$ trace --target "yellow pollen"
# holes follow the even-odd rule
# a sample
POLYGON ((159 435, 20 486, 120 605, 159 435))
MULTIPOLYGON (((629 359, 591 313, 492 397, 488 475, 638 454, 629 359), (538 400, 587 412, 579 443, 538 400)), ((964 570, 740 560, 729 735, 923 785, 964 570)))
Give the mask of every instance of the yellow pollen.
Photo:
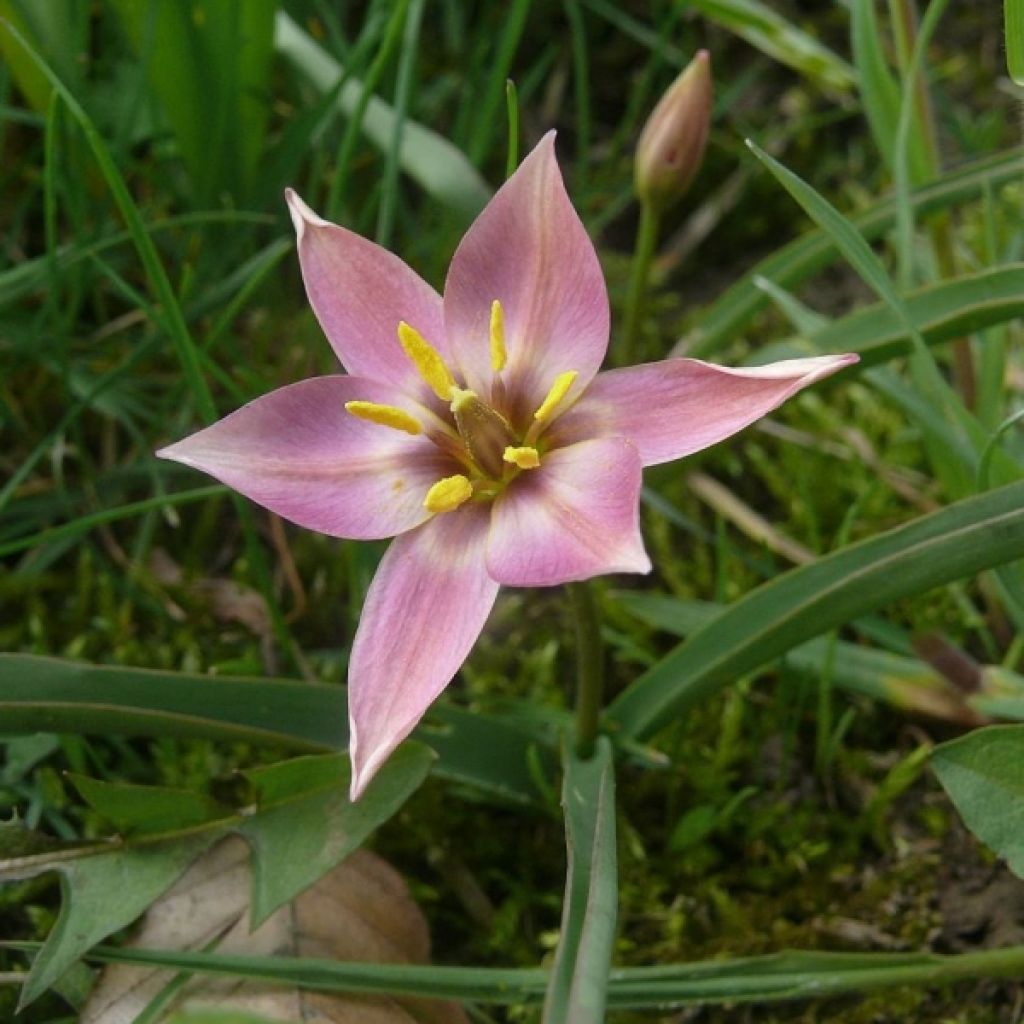
POLYGON ((461 475, 454 475, 442 479, 435 483, 429 490, 423 502, 425 508, 432 513, 441 513, 453 510, 461 505, 473 495, 473 489, 468 477, 461 475))
POLYGON ((568 371, 558 375, 541 405, 534 414, 534 419, 542 423, 550 419, 572 386, 578 375, 578 371, 568 371))
POLYGON ((537 449, 531 446, 514 447, 510 446, 505 448, 503 455, 504 461, 516 466, 521 469, 530 469, 537 468, 540 464, 540 458, 537 449))
POLYGON ((495 299, 492 303, 490 317, 490 350, 492 367, 495 372, 499 372, 505 367, 507 360, 507 353, 505 345, 504 320, 503 308, 499 300, 495 299))
POLYGON ((421 377, 441 400, 448 401, 454 384, 452 375, 440 354, 419 332, 402 320, 398 326, 398 338, 408 358, 412 361, 421 377))
POLYGON ((451 413, 456 413, 464 410, 472 403, 477 400, 478 396, 472 390, 466 389, 461 389, 453 384, 449 393, 451 413))
POLYGON ((422 431, 420 423, 410 414, 397 407, 364 401, 350 401, 345 403, 346 410, 355 417, 405 432, 411 435, 419 435, 422 431))

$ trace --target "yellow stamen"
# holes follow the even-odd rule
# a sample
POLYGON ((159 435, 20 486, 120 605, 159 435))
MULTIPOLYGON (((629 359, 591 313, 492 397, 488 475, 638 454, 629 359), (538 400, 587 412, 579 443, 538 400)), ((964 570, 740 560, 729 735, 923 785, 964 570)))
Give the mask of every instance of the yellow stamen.
POLYGON ((441 400, 445 401, 449 399, 454 383, 452 375, 440 354, 419 332, 402 320, 397 327, 399 340, 408 358, 412 361, 421 377, 441 400))
POLYGON ((540 458, 537 449, 531 446, 514 447, 510 446, 505 448, 503 455, 504 461, 516 466, 521 469, 530 469, 537 468, 540 464, 540 458))
POLYGON ((490 317, 490 351, 493 370, 498 373, 505 367, 507 360, 507 353, 505 345, 504 322, 503 308, 499 300, 495 299, 492 303, 490 317))
POLYGON ((411 435, 418 435, 423 431, 420 424, 412 415, 397 407, 364 401, 350 401, 345 403, 346 410, 355 417, 405 432, 411 435))
POLYGON ((442 479, 435 483, 429 490, 423 502, 424 506, 432 513, 441 513, 450 511, 460 506, 472 496, 473 488, 468 478, 462 475, 454 475, 442 479))
POLYGON ((543 402, 534 414, 534 419, 541 423, 545 422, 550 419, 572 386, 578 375, 578 371, 568 371, 558 375, 543 402))

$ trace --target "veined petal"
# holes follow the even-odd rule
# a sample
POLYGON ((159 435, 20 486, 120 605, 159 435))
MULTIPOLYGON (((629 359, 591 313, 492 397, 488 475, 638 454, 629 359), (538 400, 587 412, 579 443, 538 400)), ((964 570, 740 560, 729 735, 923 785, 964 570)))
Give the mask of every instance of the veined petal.
POLYGON ((487 552, 487 570, 499 583, 516 586, 548 586, 614 572, 647 573, 651 567, 639 529, 638 510, 642 468, 636 449, 624 438, 603 438, 582 442, 544 454, 539 467, 518 477, 494 503, 487 552))
POLYGON ((402 403, 414 417, 431 415, 389 387, 370 380, 340 375, 308 379, 279 389, 254 400, 218 422, 159 451, 157 455, 200 469, 279 515, 302 526, 328 535, 358 539, 377 539, 408 531, 430 516, 422 500, 432 484, 453 466, 424 435, 414 436, 352 415, 344 409, 347 401, 366 401, 387 404, 402 403))
POLYGON ((356 800, 384 761, 409 733, 459 669, 484 626, 499 587, 487 574, 485 563, 488 509, 478 506, 469 506, 438 516, 416 530, 397 538, 386 552, 368 592, 351 653, 349 672, 350 755, 353 763, 352 800, 356 800))
POLYGON ((540 142, 472 224, 453 257, 445 287, 444 316, 452 358, 467 380, 466 386, 486 396, 494 369, 489 341, 492 303, 500 300, 503 315, 503 334, 507 360, 501 376, 515 405, 514 415, 528 415, 540 404, 557 374, 577 370, 574 392, 579 394, 597 371, 605 355, 609 333, 608 299, 597 255, 567 195, 555 157, 553 131, 540 142))
POLYGON ((442 354, 446 354, 441 300, 437 293, 396 255, 348 230, 325 220, 312 211, 292 189, 285 193, 295 228, 302 273, 310 303, 329 341, 343 366, 352 374, 395 385, 409 394, 419 395, 426 390, 398 341, 397 330, 399 322, 404 320, 424 335, 442 354))
POLYGON ((859 360, 854 354, 788 360, 752 368, 727 368, 693 359, 679 358, 603 372, 597 376, 581 400, 553 425, 551 436, 555 443, 566 444, 592 436, 628 437, 636 447, 645 466, 674 460, 713 445, 767 414, 798 391, 859 360))

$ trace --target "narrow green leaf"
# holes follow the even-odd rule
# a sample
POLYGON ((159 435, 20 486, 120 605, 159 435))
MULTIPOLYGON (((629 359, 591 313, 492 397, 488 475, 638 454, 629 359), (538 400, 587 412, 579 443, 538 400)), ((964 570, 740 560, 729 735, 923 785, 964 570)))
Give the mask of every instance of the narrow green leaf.
POLYGON ((844 92, 853 90, 856 80, 854 69, 827 47, 789 22, 769 6, 759 0, 687 0, 687 6, 736 34, 767 55, 805 75, 822 86, 844 92))
MULTIPOLYGON (((703 358, 720 349, 743 330, 768 300, 766 295, 755 285, 755 278, 763 277, 792 290, 813 274, 831 263, 839 253, 826 232, 816 229, 782 247, 758 263, 717 298, 702 314, 694 331, 677 346, 679 353, 703 358)), ((1024 155, 1018 150, 987 157, 948 174, 937 181, 913 192, 911 197, 918 218, 977 196, 987 187, 996 188, 1019 179, 1024 170, 1024 155)), ((894 225, 896 214, 896 197, 888 196, 851 218, 851 222, 868 241, 881 236, 894 225)))
MULTIPOLYGON (((61 659, 18 654, 0 654, 0 723, 4 736, 39 732, 206 738, 278 746, 291 751, 308 753, 343 750, 348 742, 345 688, 337 686, 278 679, 215 676, 78 663, 61 659)), ((530 772, 531 759, 538 758, 546 771, 553 771, 554 753, 547 739, 494 716, 440 704, 436 705, 416 735, 439 752, 438 775, 524 806, 536 805, 540 795, 530 772)))
MULTIPOLYGON (((406 119, 398 158, 404 172, 420 184, 428 194, 468 220, 481 210, 491 195, 490 189, 463 153, 449 141, 412 120, 406 119)), ((277 13, 275 28, 275 48, 319 89, 325 92, 334 87, 344 73, 341 66, 282 10, 277 13)), ((368 139, 383 152, 387 152, 392 142, 396 119, 395 111, 377 96, 372 96, 366 107, 362 128, 368 139)), ((351 116, 360 102, 362 87, 357 79, 349 77, 341 89, 336 102, 347 116, 351 116)))
MULTIPOLYGON (((835 245, 861 277, 891 309, 906 330, 912 344, 911 369, 920 394, 929 404, 931 411, 947 422, 938 431, 933 428, 934 414, 917 420, 933 452, 946 454, 952 445, 959 454, 962 472, 959 478, 948 478, 944 481, 955 497, 970 491, 963 483, 974 468, 974 459, 987 441, 987 433, 944 379, 880 260, 854 225, 807 183, 748 139, 747 146, 811 218, 830 236, 835 245)), ((940 14, 945 0, 939 0, 928 13, 940 14)), ((897 205, 903 211, 911 208, 908 200, 897 205)), ((904 104, 901 121, 905 120, 909 107, 904 104)), ((919 56, 924 51, 915 47, 915 55, 919 56)), ((934 18, 929 18, 929 27, 934 25, 934 18)))
POLYGON ((643 739, 699 701, 797 645, 892 602, 1024 556, 1024 483, 1016 483, 961 501, 882 534, 847 547, 787 573, 745 595, 635 681, 611 705, 607 714, 628 736, 643 739))
POLYGON ((127 225, 161 312, 162 326, 174 343, 184 375, 194 398, 205 420, 209 422, 216 418, 215 404, 200 371, 197 350, 188 328, 179 302, 153 242, 146 231, 144 222, 123 178, 94 123, 64 83, 22 35, 9 23, 0 25, 0 31, 9 33, 61 98, 83 133, 117 206, 127 225))
POLYGON ((1005 0, 1005 41, 1007 57, 1007 65, 1010 76, 1017 85, 1024 86, 1024 0, 1005 0))
POLYGON ((583 760, 566 744, 565 773, 562 798, 566 824, 568 868, 559 943, 546 995, 543 1016, 543 1024, 590 1024, 604 1019, 607 984, 613 951, 617 912, 617 872, 613 759, 611 746, 606 737, 599 737, 593 757, 583 760))
POLYGON ((245 772, 257 791, 257 812, 245 818, 238 830, 249 842, 253 852, 252 929, 256 928, 273 912, 303 891, 356 850, 377 827, 391 818, 425 779, 436 756, 426 745, 407 741, 388 759, 359 801, 352 805, 347 798, 351 772, 348 756, 305 757, 245 772))
MULTIPOLYGON (((851 42, 863 107, 875 142, 891 173, 895 167, 895 149, 900 109, 900 86, 891 72, 886 58, 876 13, 876 0, 854 0, 851 10, 851 42)), ((921 184, 931 176, 930 162, 919 131, 912 131, 909 144, 910 181, 915 184, 921 184)))
MULTIPOLYGON (((904 296, 903 301, 909 319, 928 345, 935 345, 1024 316, 1024 264, 1013 263, 925 286, 904 296)), ((875 303, 803 334, 800 347, 787 340, 758 350, 756 362, 767 362, 783 357, 783 352, 806 353, 808 344, 816 352, 852 351, 861 355, 861 363, 849 372, 860 372, 869 367, 911 353, 912 341, 908 329, 887 303, 875 303)))
POLYGON ((969 829, 1001 857, 1018 876, 1024 876, 1024 725, 989 726, 940 745, 933 751, 932 760, 935 773, 969 829))
POLYGON ((248 0, 241 4, 194 0, 186 4, 165 0, 114 0, 113 6, 121 18, 170 125, 199 203, 212 203, 225 190, 238 196, 251 195, 263 149, 270 97, 269 79, 273 49, 275 0, 248 0))
MULTIPOLYGON (((701 961, 656 967, 612 968, 608 981, 608 1006, 613 1009, 667 1009, 702 1003, 760 1003, 882 991, 899 987, 946 986, 958 980, 990 978, 1018 979, 1024 971, 1024 945, 955 955, 923 953, 841 953, 789 951, 758 957, 701 961)), ((534 1004, 543 993, 549 977, 545 970, 350 963, 289 957, 249 956, 107 947, 95 948, 87 958, 97 962, 162 966, 197 973, 248 978, 314 990, 423 996, 499 1005, 534 1004)), ((0 947, 33 951, 38 943, 0 942, 0 947)))
MULTIPOLYGON (((833 685, 843 690, 885 702, 904 710, 945 720, 975 724, 977 712, 986 713, 974 697, 968 699, 942 675, 920 659, 868 647, 863 644, 818 637, 795 646, 783 656, 785 667, 812 682, 820 680, 824 671, 830 671, 833 685)), ((643 621, 674 636, 687 637, 711 622, 725 611, 725 606, 636 591, 617 594, 618 602, 643 621)), ((1017 699, 1024 698, 1023 690, 1017 699)))

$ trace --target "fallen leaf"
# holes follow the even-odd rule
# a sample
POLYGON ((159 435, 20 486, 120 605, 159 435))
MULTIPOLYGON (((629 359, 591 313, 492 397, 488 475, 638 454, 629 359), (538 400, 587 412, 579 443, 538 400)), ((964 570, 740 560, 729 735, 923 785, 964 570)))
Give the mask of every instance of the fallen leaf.
MULTIPOLYGON (((378 963, 426 963, 429 959, 429 936, 426 922, 400 875, 380 857, 360 849, 289 904, 274 912, 254 933, 249 931, 250 866, 246 842, 231 836, 206 853, 148 911, 130 947, 201 951, 217 941, 216 952, 239 955, 283 955, 378 963)), ((327 994, 268 985, 252 979, 196 976, 166 1012, 212 1010, 233 1011, 271 1020, 312 1024, 468 1024, 468 1018, 456 1004, 432 1000, 327 994)), ((172 971, 116 964, 106 967, 80 1018, 80 1024, 131 1024, 174 975, 172 971)))

